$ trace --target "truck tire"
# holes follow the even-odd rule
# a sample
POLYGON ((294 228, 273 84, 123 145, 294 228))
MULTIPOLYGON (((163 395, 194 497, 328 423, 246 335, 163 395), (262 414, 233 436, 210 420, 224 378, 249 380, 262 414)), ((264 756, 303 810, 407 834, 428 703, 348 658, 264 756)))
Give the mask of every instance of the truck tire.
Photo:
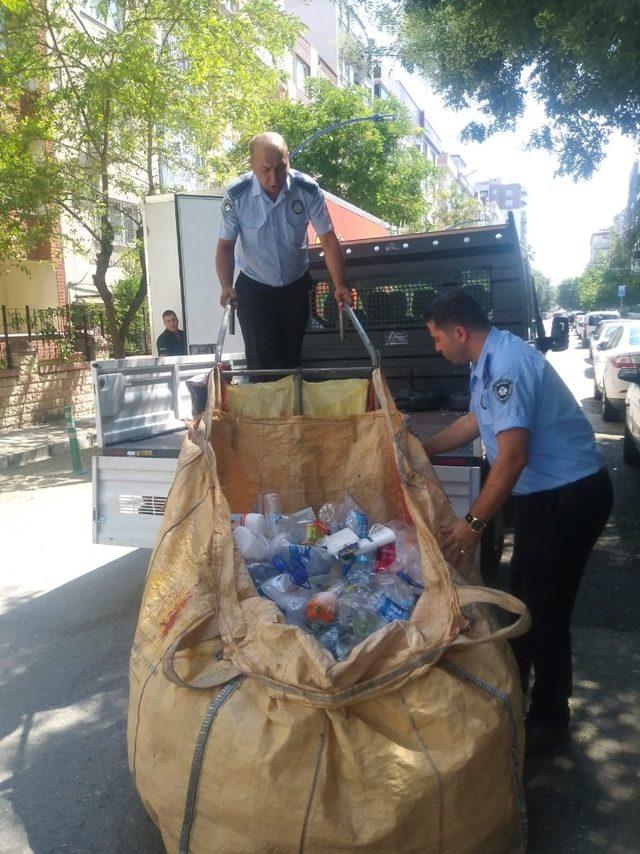
POLYGON ((602 418, 604 422, 614 422, 618 420, 619 416, 619 412, 612 406, 607 397, 606 392, 606 387, 603 382, 602 397, 602 418))
POLYGON ((625 427, 623 442, 623 459, 625 463, 632 466, 636 466, 640 465, 640 451, 634 442, 627 426, 625 427))
POLYGON ((594 376, 593 385, 593 396, 594 400, 598 401, 602 399, 602 393, 599 389, 595 378, 594 376))

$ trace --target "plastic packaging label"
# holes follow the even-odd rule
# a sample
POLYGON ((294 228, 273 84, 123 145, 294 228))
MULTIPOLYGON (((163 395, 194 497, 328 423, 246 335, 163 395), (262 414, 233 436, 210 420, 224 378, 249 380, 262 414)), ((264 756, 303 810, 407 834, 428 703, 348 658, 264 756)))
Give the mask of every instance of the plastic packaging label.
POLYGON ((405 620, 409 619, 410 613, 409 609, 403 607, 391 599, 384 593, 380 598, 376 608, 377 613, 387 622, 391 622, 395 620, 405 620))

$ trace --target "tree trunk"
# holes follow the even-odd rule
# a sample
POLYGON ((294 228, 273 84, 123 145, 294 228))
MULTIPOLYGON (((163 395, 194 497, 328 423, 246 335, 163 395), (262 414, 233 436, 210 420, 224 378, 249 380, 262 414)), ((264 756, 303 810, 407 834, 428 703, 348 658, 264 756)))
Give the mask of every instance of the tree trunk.
POLYGON ((95 286, 105 306, 106 319, 108 332, 111 338, 115 358, 125 358, 124 340, 121 336, 118 326, 113 296, 106 284, 106 275, 113 252, 113 243, 114 231, 107 215, 103 212, 101 219, 99 249, 96 259, 96 270, 92 277, 95 286))
POLYGON ((119 333, 122 341, 126 341, 130 326, 136 313, 142 304, 147 293, 147 278, 143 239, 143 227, 141 222, 137 224, 136 235, 137 249, 140 263, 141 273, 138 289, 130 305, 125 314, 119 329, 119 333))

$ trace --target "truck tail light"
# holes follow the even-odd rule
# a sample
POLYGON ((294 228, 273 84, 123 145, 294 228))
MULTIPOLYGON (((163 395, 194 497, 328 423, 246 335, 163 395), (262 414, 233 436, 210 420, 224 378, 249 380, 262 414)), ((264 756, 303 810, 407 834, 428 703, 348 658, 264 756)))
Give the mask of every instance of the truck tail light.
POLYGON ((620 354, 611 358, 611 365, 616 368, 635 368, 640 366, 640 354, 620 354))

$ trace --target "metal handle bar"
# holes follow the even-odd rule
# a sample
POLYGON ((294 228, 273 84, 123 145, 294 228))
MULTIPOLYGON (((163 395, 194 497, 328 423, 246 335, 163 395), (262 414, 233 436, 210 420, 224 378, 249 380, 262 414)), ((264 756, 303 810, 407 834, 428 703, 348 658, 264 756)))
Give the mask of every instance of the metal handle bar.
MULTIPOLYGON (((372 369, 378 368, 380 361, 379 353, 373 345, 362 325, 349 304, 341 304, 339 315, 339 340, 344 341, 344 313, 346 313, 352 325, 362 342, 370 358, 372 369)), ((235 305, 229 297, 225 310, 218 335, 215 352, 215 362, 221 362, 224 342, 228 328, 230 334, 235 334, 235 305)))
POLYGON ((215 351, 215 362, 222 362, 222 351, 228 328, 231 335, 235 334, 235 305, 230 297, 228 298, 218 335, 215 351))

